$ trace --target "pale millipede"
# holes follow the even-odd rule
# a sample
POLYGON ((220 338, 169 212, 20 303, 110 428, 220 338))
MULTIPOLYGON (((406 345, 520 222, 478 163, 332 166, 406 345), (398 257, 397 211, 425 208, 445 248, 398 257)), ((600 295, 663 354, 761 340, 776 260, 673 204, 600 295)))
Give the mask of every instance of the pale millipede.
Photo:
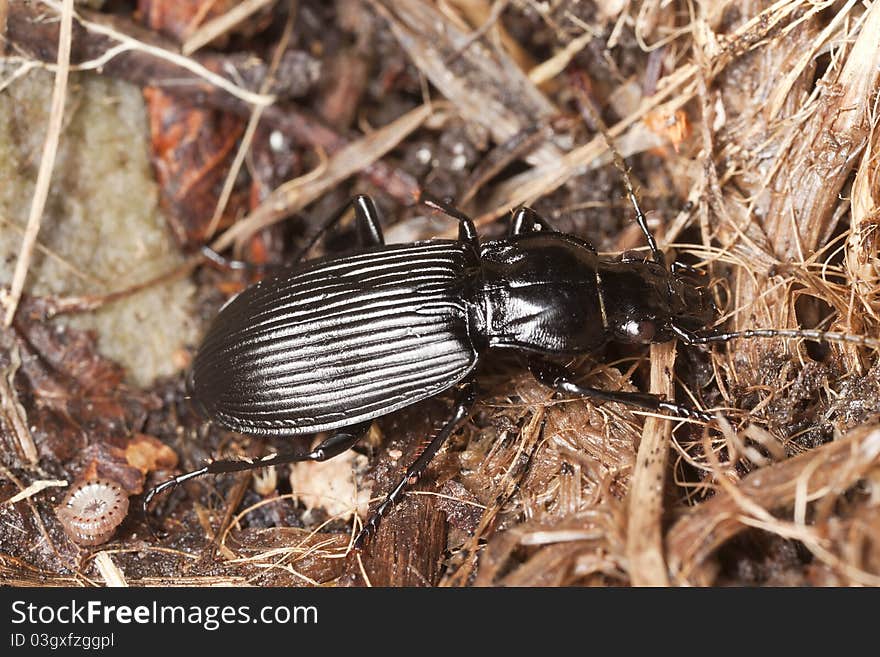
POLYGON ((66 531, 73 541, 82 545, 98 545, 104 543, 112 536, 127 514, 129 502, 126 492, 115 482, 105 479, 95 479, 77 483, 72 486, 55 512, 66 531))

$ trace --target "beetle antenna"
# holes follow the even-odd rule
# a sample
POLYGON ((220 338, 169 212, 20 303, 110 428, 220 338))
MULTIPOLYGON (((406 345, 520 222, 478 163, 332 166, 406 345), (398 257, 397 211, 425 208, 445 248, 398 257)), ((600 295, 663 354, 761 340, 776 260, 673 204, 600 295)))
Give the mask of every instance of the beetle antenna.
POLYGON ((665 267, 665 256, 659 249, 647 222, 647 218, 641 208, 630 176, 629 169, 626 165, 623 158, 615 146, 615 142, 606 125, 594 107, 589 92, 589 81, 582 72, 576 71, 571 74, 577 91, 576 98, 578 106, 585 121, 589 124, 593 124, 602 134, 611 155, 616 168, 621 172, 627 195, 635 211, 637 222, 646 239, 654 261, 665 267))
POLYGON ((869 337, 869 336, 811 329, 750 329, 728 332, 723 331, 704 335, 689 332, 679 328, 675 327, 675 331, 682 340, 688 344, 699 344, 724 343, 736 339, 751 339, 798 338, 809 340, 815 342, 827 342, 851 344, 868 348, 880 350, 880 339, 869 337))

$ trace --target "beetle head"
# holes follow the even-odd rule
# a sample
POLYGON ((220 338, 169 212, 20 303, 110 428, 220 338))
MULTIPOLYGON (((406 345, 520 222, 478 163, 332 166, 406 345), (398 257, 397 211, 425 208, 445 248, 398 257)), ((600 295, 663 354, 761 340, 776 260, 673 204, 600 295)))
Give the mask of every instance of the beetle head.
POLYGON ((670 273, 670 306, 673 310, 670 320, 672 326, 690 333, 702 331, 714 320, 717 313, 717 309, 708 290, 694 274, 684 273, 670 273))
POLYGON ((602 277, 605 320, 611 339, 620 342, 643 344, 666 341, 675 338, 677 328, 692 332, 702 330, 712 321, 716 309, 705 287, 701 286, 695 276, 669 271, 661 264, 651 261, 637 262, 628 262, 602 277))

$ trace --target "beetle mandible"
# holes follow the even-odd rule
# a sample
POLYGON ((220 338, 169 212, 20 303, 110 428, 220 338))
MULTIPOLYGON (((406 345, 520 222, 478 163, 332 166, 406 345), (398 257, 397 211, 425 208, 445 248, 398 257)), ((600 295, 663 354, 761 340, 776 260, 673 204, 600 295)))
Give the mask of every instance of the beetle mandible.
POLYGON ((144 511, 155 494, 199 475, 240 471, 299 461, 325 461, 353 447, 367 432, 373 420, 452 388, 457 389, 451 417, 428 443, 363 526, 353 545, 360 547, 404 491, 416 483, 445 442, 468 417, 477 399, 474 371, 482 358, 496 349, 516 350, 526 357, 528 368, 539 382, 561 393, 623 404, 686 419, 712 420, 711 414, 646 393, 604 390, 577 384, 572 373, 553 359, 591 353, 610 341, 642 344, 678 339, 687 344, 725 342, 734 338, 795 337, 852 342, 877 348, 880 342, 869 338, 812 330, 757 329, 737 332, 707 331, 716 311, 705 288, 679 266, 667 267, 630 186, 626 185, 640 226, 647 240, 652 257, 602 258, 585 240, 555 230, 536 212, 524 206, 513 213, 507 238, 481 242, 470 218, 444 201, 423 194, 421 202, 458 220, 458 239, 385 245, 374 201, 362 194, 353 199, 360 250, 293 265, 252 285, 226 304, 209 328, 187 379, 194 406, 205 416, 234 431, 264 437, 296 437, 328 431, 332 434, 306 454, 279 453, 253 460, 220 460, 162 483, 144 497, 144 511))

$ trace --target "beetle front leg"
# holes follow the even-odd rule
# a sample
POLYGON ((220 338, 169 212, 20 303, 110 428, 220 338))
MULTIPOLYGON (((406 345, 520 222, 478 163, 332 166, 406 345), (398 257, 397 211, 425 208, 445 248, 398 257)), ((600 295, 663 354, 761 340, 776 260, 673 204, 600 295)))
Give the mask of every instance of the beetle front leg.
POLYGON ((404 476, 370 516, 364 526, 355 539, 354 548, 361 548, 369 535, 375 533, 382 518, 401 497, 405 491, 416 484, 433 458, 446 441, 465 420, 469 415, 476 401, 477 391, 475 381, 471 379, 463 384, 454 404, 452 417, 429 443, 409 467, 404 476))
POLYGON ((529 369, 537 381, 548 387, 567 394, 610 402, 614 402, 645 410, 664 412, 682 419, 698 419, 709 423, 713 418, 711 414, 694 408, 666 401, 660 396, 648 393, 621 391, 609 391, 581 385, 574 382, 572 373, 565 368, 553 362, 537 358, 530 358, 528 362, 529 369))
POLYGON ((149 491, 144 498, 142 507, 145 517, 147 517, 148 505, 157 494, 176 487, 189 480, 204 475, 238 472, 295 462, 310 461, 324 461, 340 454, 354 446, 369 431, 372 421, 366 421, 337 432, 320 443, 311 451, 305 454, 295 454, 288 452, 273 454, 254 459, 220 460, 212 462, 199 469, 175 477, 160 484, 149 491))

